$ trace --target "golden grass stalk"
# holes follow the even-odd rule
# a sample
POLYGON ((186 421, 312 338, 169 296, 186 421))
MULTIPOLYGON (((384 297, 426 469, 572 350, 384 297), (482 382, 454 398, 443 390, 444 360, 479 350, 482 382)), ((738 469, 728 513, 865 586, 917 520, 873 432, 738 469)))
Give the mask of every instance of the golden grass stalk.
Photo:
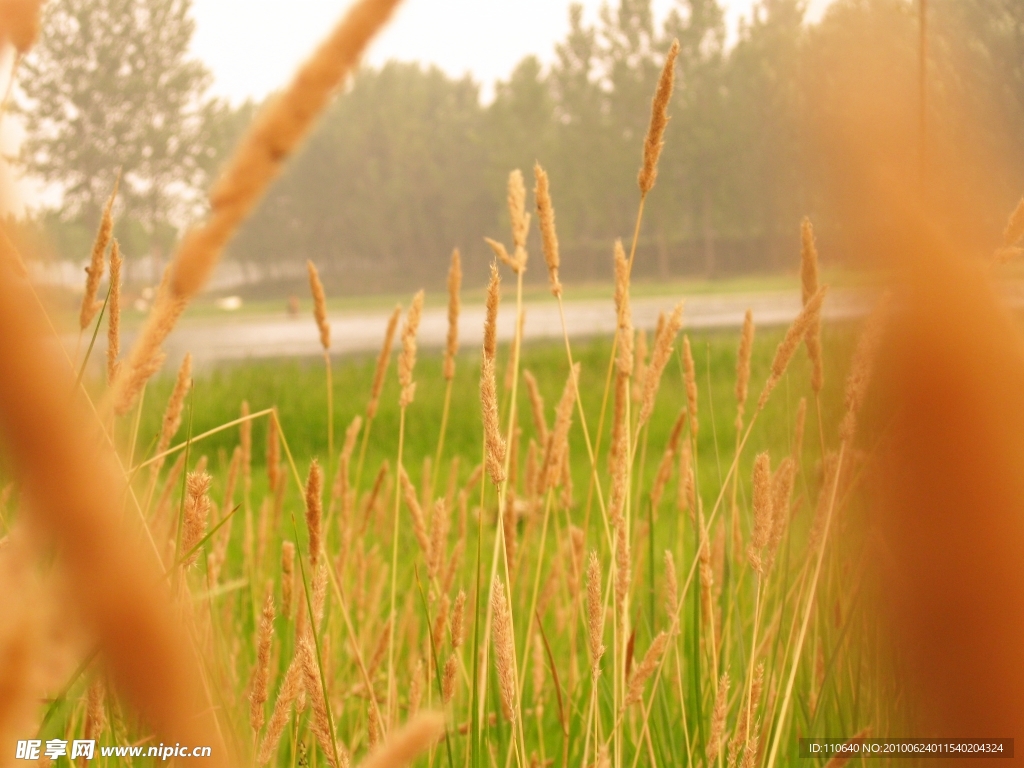
MULTIPOLYGON (((191 368, 192 364, 191 354, 186 353, 178 372, 175 384, 164 413, 160 436, 158 441, 155 455, 160 456, 166 452, 172 440, 180 428, 185 399, 192 384, 191 368)), ((161 458, 151 464, 154 477, 159 471, 165 459, 161 458)), ((243 422, 251 428, 250 422, 243 422)))
POLYGON ((763 409, 772 392, 782 377, 800 343, 806 336, 810 328, 817 322, 821 307, 828 290, 826 285, 810 298, 788 330, 778 347, 772 363, 769 377, 759 398, 757 410, 763 409))
POLYGON ((40 349, 36 340, 43 337, 49 325, 25 286, 0 275, 0 359, 4 360, 0 380, 0 426, 12 474, 23 494, 26 521, 30 516, 38 534, 60 556, 71 599, 101 647, 112 680, 139 717, 166 743, 210 744, 213 748, 212 766, 229 762, 216 729, 214 710, 203 690, 200 664, 188 636, 174 616, 156 545, 139 547, 147 532, 134 528, 137 519, 123 512, 127 493, 124 476, 111 449, 96 440, 94 420, 79 411, 71 370, 40 349))
POLYGON ((466 594, 464 590, 460 590, 457 596, 452 610, 450 626, 452 648, 456 650, 461 647, 464 639, 464 633, 466 594))
POLYGON ((407 724, 391 737, 387 742, 360 764, 360 768, 401 768, 409 764, 422 753, 435 745, 445 732, 445 720, 443 714, 431 712, 421 712, 409 720, 407 724))
POLYGON ((643 687, 655 670, 663 655, 670 636, 663 630, 655 637, 639 665, 634 669, 627 686, 626 693, 623 704, 623 710, 642 701, 643 687))
MULTIPOLYGON (((209 493, 212 478, 206 472, 193 472, 188 474, 186 481, 186 498, 185 502, 181 553, 189 553, 199 542, 205 533, 211 504, 209 493)), ((185 560, 183 566, 187 568, 194 564, 198 557, 198 552, 194 552, 185 560)))
POLYGON ((707 764, 711 764, 716 760, 721 750, 726 721, 728 697, 730 682, 729 673, 725 672, 721 677, 711 719, 710 733, 706 748, 707 764))
POLYGON ((526 192, 522 173, 518 168, 510 173, 508 184, 508 204, 509 208, 514 251, 513 257, 515 274, 521 274, 526 268, 528 255, 525 248, 530 222, 530 215, 525 211, 526 192))
POLYGON ((0 5, 0 40, 9 41, 20 54, 24 54, 33 46, 39 35, 40 27, 40 13, 42 5, 42 0, 8 0, 0 5))
POLYGON ((615 596, 620 622, 624 628, 628 617, 625 609, 631 582, 631 556, 629 539, 625 517, 621 515, 616 525, 615 556, 616 571, 615 576, 615 596))
POLYGON ((629 378, 620 371, 616 374, 615 389, 615 398, 611 439, 609 451, 609 468, 612 482, 611 495, 609 506, 609 521, 612 526, 620 526, 624 518, 630 465, 629 428, 627 414, 627 407, 629 395, 629 378))
POLYGON ((523 375, 531 405, 531 410, 538 441, 542 445, 546 444, 548 439, 548 426, 546 422, 545 407, 543 397, 540 392, 538 384, 532 372, 528 370, 524 370, 523 375))
POLYGON ((112 238, 114 224, 112 210, 118 191, 120 179, 118 175, 113 190, 103 211, 99 229, 95 238, 88 267, 86 267, 86 283, 80 313, 80 329, 84 331, 90 324, 103 304, 97 300, 98 289, 104 273, 106 252, 112 238))
POLYGON ((519 266, 517 260, 509 254, 504 244, 490 238, 484 238, 486 243, 489 245, 497 260, 503 263, 515 272, 518 273, 519 266))
POLYGON ((380 352, 378 356, 370 397, 366 411, 368 420, 373 420, 378 410, 380 394, 383 388, 391 357, 391 353, 396 332, 401 314, 401 307, 399 304, 394 310, 389 320, 380 352))
POLYGON ((549 180, 547 172, 537 162, 534 169, 536 185, 535 194, 544 255, 549 274, 549 281, 552 293, 557 298, 562 298, 563 288, 559 278, 560 261, 559 246, 555 224, 555 214, 551 197, 549 180))
POLYGON ((787 456, 782 461, 772 477, 771 502, 773 517, 768 544, 766 570, 770 569, 788 526, 789 520, 790 502, 797 472, 797 463, 792 456, 787 456))
POLYGON ((112 382, 116 375, 120 350, 121 289, 121 270, 123 261, 116 238, 113 242, 110 260, 110 291, 108 303, 108 331, 107 370, 108 382, 112 382))
POLYGON ((703 619, 709 626, 714 627, 714 609, 712 596, 714 584, 714 570, 712 566, 712 556, 708 532, 705 519, 702 510, 698 510, 696 514, 699 527, 698 534, 699 538, 698 549, 698 565, 701 594, 701 607, 703 619))
POLYGON ((495 579, 491 597, 491 605, 493 617, 493 639, 495 651, 495 661, 503 712, 509 721, 515 723, 517 715, 515 660, 515 651, 511 612, 503 582, 499 579, 495 579))
MULTIPOLYGON (((801 227, 802 242, 801 261, 801 275, 802 303, 806 305, 819 290, 819 276, 818 255, 812 225, 809 219, 804 217, 801 227)), ((823 384, 823 371, 821 337, 821 324, 820 313, 816 313, 814 320, 809 328, 805 339, 809 357, 812 364, 811 386, 816 395, 821 391, 823 384)))
POLYGON ((105 697, 105 686, 102 676, 96 675, 90 684, 86 696, 86 714, 84 730, 84 739, 89 740, 97 740, 103 730, 105 725, 104 701, 105 697))
POLYGON ((772 506, 772 492, 770 458, 767 452, 761 452, 755 459, 753 474, 753 496, 754 522, 751 542, 748 551, 748 558, 754 571, 763 577, 764 571, 761 554, 763 549, 767 546, 771 535, 774 517, 772 506))
POLYGON ((331 341, 331 328, 328 320, 325 291, 316 266, 312 261, 307 260, 307 268, 311 293, 314 303, 314 317, 318 327, 322 347, 325 351, 329 350, 331 341))
POLYGON ((401 337, 402 349, 399 357, 398 366, 399 381, 401 386, 400 405, 403 409, 414 401, 416 385, 413 379, 417 350, 417 335, 422 313, 424 293, 421 289, 414 297, 408 313, 401 337))
POLYGON ((748 711, 755 710, 761 697, 764 679, 764 661, 758 663, 752 680, 750 692, 750 710, 745 706, 741 708, 740 715, 733 732, 733 736, 729 744, 729 754, 728 765, 734 765, 741 749, 745 748, 744 765, 749 758, 755 757, 757 752, 757 737, 748 738, 748 711))
POLYGON ((250 686, 250 724, 255 735, 259 733, 265 722, 264 706, 268 698, 268 687, 270 668, 271 645, 274 626, 275 613, 273 595, 273 583, 269 582, 266 590, 266 594, 259 627, 256 664, 253 670, 250 686))
POLYGON ((638 177, 638 181, 642 196, 646 196, 656 183, 658 170, 658 163, 664 144, 664 135, 669 119, 667 112, 673 91, 675 74, 674 65, 680 49, 678 40, 673 40, 667 55, 652 104, 650 123, 644 144, 643 155, 643 164, 638 177))
POLYGON ((679 302, 668 317, 656 338, 650 364, 647 368, 644 386, 644 393, 638 420, 638 425, 643 425, 650 419, 664 370, 672 354, 672 345, 682 326, 684 303, 679 302))
POLYGON ((485 445, 486 466, 493 483, 500 487, 505 478, 506 442, 501 433, 500 418, 498 406, 496 376, 497 315, 500 298, 500 278, 496 264, 492 262, 490 280, 487 293, 486 316, 480 386, 485 445))
POLYGON ((679 479, 677 493, 677 505, 681 511, 689 510, 692 520, 696 512, 696 491, 692 457, 692 450, 689 441, 683 441, 680 452, 679 463, 679 479))
POLYGON ((616 240, 614 250, 615 287, 614 298, 617 314, 618 351, 617 364, 619 372, 627 377, 632 375, 634 365, 633 354, 633 328, 629 298, 630 268, 621 240, 616 240))
POLYGON ((335 740, 333 736, 327 709, 327 704, 321 682, 312 632, 303 632, 298 641, 298 653, 304 680, 304 687, 312 707, 313 715, 310 719, 310 728, 321 748, 329 765, 333 768, 338 768, 335 752, 335 740))
POLYGON ((322 491, 323 475, 318 461, 314 459, 311 464, 306 485, 305 496, 305 503, 306 521, 309 540, 309 555, 311 567, 315 570, 323 547, 322 538, 322 491))
POLYGON ((458 350, 458 323, 460 311, 460 292, 463 274, 459 249, 455 249, 452 253, 447 285, 449 294, 448 315, 448 333, 443 368, 443 375, 446 381, 451 381, 455 376, 455 360, 458 350))
POLYGON ((736 400, 737 404, 736 431, 738 436, 742 431, 743 419, 745 412, 746 402, 748 397, 751 361, 755 331, 752 310, 748 308, 745 314, 737 360, 736 400))
POLYGON ((429 551, 428 574, 431 579, 438 577, 446 559, 446 551, 448 536, 450 528, 450 508, 443 498, 436 501, 431 522, 431 537, 429 551))
POLYGON ((403 497, 412 517, 414 534, 425 558, 429 560, 430 554, 430 541, 427 530, 426 521, 422 507, 418 498, 416 490, 404 468, 400 466, 399 475, 403 497))
POLYGON ((456 656, 452 653, 447 660, 442 675, 442 702, 447 705, 451 702, 454 696, 457 679, 458 665, 456 656))
POLYGON ((282 735, 288 723, 292 705, 303 689, 302 666, 293 662, 288 668, 278 694, 272 714, 258 752, 257 762, 260 766, 268 763, 276 751, 282 735))
POLYGON ((698 409, 698 396, 697 377, 688 334, 683 336, 683 344, 684 377, 687 401, 687 409, 689 414, 691 437, 696 440, 699 428, 698 409))
POLYGON ((158 361, 161 347, 189 301, 207 281, 228 242, 253 209, 327 104, 331 96, 355 65, 369 41, 387 21, 400 0, 358 0, 309 60, 303 65, 287 88, 269 100, 244 137, 210 193, 211 210, 207 220, 185 235, 168 269, 166 282, 113 388, 112 402, 130 407, 143 383, 159 369, 158 361))
POLYGON ((548 448, 543 470, 544 479, 542 490, 551 490, 561 483, 564 464, 568 454, 568 439, 572 421, 572 414, 577 395, 577 381, 580 371, 580 364, 576 363, 571 370, 557 407, 554 425, 548 439, 548 448))

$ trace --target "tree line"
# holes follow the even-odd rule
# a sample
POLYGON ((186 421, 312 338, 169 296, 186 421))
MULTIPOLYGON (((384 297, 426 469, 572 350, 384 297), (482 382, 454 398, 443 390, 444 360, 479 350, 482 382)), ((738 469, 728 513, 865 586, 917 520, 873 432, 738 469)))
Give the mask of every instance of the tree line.
MULTIPOLYGON (((550 173, 567 280, 605 279, 610 273, 612 240, 632 236, 638 198, 636 176, 654 88, 672 39, 681 45, 658 185, 648 200, 636 266, 640 276, 721 275, 778 269, 794 262, 801 216, 810 214, 834 259, 853 248, 842 200, 847 158, 836 137, 870 113, 862 141, 884 147, 907 174, 919 173, 932 198, 956 212, 969 200, 985 202, 970 224, 983 233, 996 233, 1024 187, 1024 4, 1013 0, 930 0, 922 104, 920 4, 915 0, 836 0, 818 23, 807 23, 804 0, 761 0, 728 47, 723 8, 717 0, 678 0, 666 19, 657 23, 649 0, 618 0, 588 24, 579 5, 569 7, 570 29, 549 66, 525 57, 485 105, 479 83, 417 64, 395 62, 359 71, 229 249, 233 260, 267 269, 286 269, 313 259, 336 291, 394 290, 442 283, 451 248, 466 252, 470 281, 482 281, 488 252, 482 238, 506 233, 505 182, 509 170, 542 163, 550 173)), ((29 138, 24 156, 30 171, 64 188, 64 206, 41 217, 53 240, 77 255, 120 168, 124 193, 121 225, 131 253, 167 253, 188 217, 201 214, 202 192, 256 108, 203 99, 210 76, 186 54, 192 30, 188 0, 52 0, 40 49, 25 63, 24 92, 29 138)))

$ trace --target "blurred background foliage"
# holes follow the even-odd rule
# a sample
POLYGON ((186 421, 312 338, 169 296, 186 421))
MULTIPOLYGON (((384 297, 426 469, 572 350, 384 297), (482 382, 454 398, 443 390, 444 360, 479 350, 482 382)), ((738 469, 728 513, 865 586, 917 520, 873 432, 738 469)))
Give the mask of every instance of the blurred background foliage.
MULTIPOLYGON (((416 64, 395 62, 359 71, 230 248, 230 258, 253 277, 291 279, 307 258, 316 261, 332 294, 390 291, 443 284, 449 252, 456 246, 469 253, 467 284, 483 283, 487 259, 482 237, 506 234, 505 185, 508 170, 541 162, 551 174, 566 281, 604 280, 611 274, 611 240, 632 235, 638 194, 635 181, 651 96, 671 39, 681 41, 674 98, 657 188, 650 198, 635 269, 639 278, 708 277, 776 271, 794 262, 802 215, 814 218, 826 261, 842 262, 852 248, 832 193, 843 184, 843 159, 829 148, 829 132, 842 117, 832 110, 849 61, 869 50, 905 110, 885 115, 891 135, 902 132, 901 153, 920 153, 919 21, 917 0, 836 0, 819 23, 807 23, 802 0, 761 0, 728 47, 723 10, 716 0, 678 0, 665 22, 656 24, 649 0, 617 0, 591 26, 578 6, 569 7, 571 26, 550 67, 526 57, 485 102, 479 83, 416 64)), ((187 53, 193 29, 189 0, 51 0, 41 44, 25 63, 22 95, 28 137, 22 156, 29 171, 65 192, 60 209, 37 212, 29 227, 51 256, 79 260, 86 257, 100 209, 120 168, 123 179, 118 234, 129 256, 165 259, 185 225, 202 212, 203 193, 258 105, 233 105, 205 96, 210 74, 187 53)), ((995 239, 1024 187, 1024 4, 1016 0, 929 0, 926 163, 947 167, 932 194, 951 205, 972 195, 986 200, 978 235, 995 239)), ((544 280, 543 269, 533 269, 531 279, 544 280)))

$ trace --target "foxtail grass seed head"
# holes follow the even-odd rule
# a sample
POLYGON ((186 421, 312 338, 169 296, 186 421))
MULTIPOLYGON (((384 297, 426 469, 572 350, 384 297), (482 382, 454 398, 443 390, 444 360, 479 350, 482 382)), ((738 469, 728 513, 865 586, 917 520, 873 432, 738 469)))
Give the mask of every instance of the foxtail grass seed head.
POLYGON ((104 272, 106 251, 111 242, 114 224, 113 215, 113 207, 118 191, 120 179, 118 175, 111 195, 103 211, 99 228, 93 246, 89 265, 86 269, 87 276, 85 290, 80 312, 80 329, 84 331, 90 324, 103 304, 97 298, 98 291, 104 272))
POLYGON ((555 224, 555 214, 551 197, 548 173, 537 163, 534 168, 536 184, 535 193, 543 250, 549 274, 549 281, 552 293, 557 298, 562 298, 563 288, 559 278, 560 260, 559 246, 555 224))
POLYGON ((706 749, 707 762, 709 765, 715 762, 721 750, 726 721, 729 687, 730 689, 730 680, 728 672, 724 672, 720 679, 711 720, 710 733, 706 749))
POLYGON ((623 518, 616 528, 615 553, 615 595, 616 603, 619 609, 619 616, 624 620, 626 616, 625 612, 631 584, 631 573, 632 567, 629 534, 623 518))
POLYGON ((320 678, 321 669, 311 632, 304 632, 298 642, 298 653, 303 673, 305 689, 312 707, 312 716, 310 720, 310 728, 324 753, 328 764, 334 768, 339 768, 334 758, 335 750, 335 739, 331 729, 326 700, 320 678))
POLYGON ((804 437, 807 408, 807 402, 806 398, 802 398, 798 404, 794 421, 794 433, 793 437, 791 455, 797 464, 801 461, 804 437))
POLYGON ((308 61, 299 70, 289 86, 267 102, 242 139, 210 193, 210 213, 205 221, 185 234, 166 273, 166 279, 155 304, 112 388, 110 398, 117 414, 123 414, 131 407, 146 381, 158 371, 163 362, 161 348, 192 297, 205 285, 230 240, 256 205, 360 57, 372 37, 385 24, 400 0, 358 0, 308 61))
POLYGON ((504 264, 515 272, 518 272, 518 263, 513 257, 509 255, 507 250, 504 244, 490 238, 484 238, 486 243, 488 244, 495 256, 496 260, 504 264))
POLYGON ((523 370, 523 379, 526 385, 531 405, 531 410, 538 441, 542 445, 546 443, 548 438, 548 428, 545 415, 545 404, 535 377, 530 370, 523 370))
POLYGON ((189 555, 184 561, 184 567, 187 568, 194 564, 198 558, 198 551, 190 553, 192 549, 196 547, 204 535, 211 505, 209 494, 212 478, 204 472, 194 472, 188 474, 186 482, 186 496, 181 547, 181 555, 189 555))
POLYGON ((615 292, 614 296, 617 315, 617 346, 618 350, 617 365, 620 372, 627 376, 632 375, 634 365, 633 354, 633 327, 629 297, 630 275, 630 267, 621 240, 617 240, 614 249, 615 292))
POLYGON ((487 470, 494 484, 500 486, 505 477, 506 442, 501 432, 497 393, 496 372, 496 336, 497 314, 500 297, 499 289, 500 281, 496 265, 492 261, 491 270, 491 278, 488 289, 480 387, 487 470))
POLYGON ((755 459, 753 474, 753 496, 754 522, 751 543, 748 549, 748 557, 752 567, 758 574, 763 576, 762 550, 767 546, 772 529, 773 519, 770 458, 767 452, 762 452, 755 459))
POLYGON ((591 663, 595 678, 600 672, 600 663, 605 650, 602 640, 603 636, 603 618, 604 612, 601 591, 601 571, 597 553, 592 550, 589 555, 587 569, 587 617, 591 663))
POLYGON ((484 332, 483 351, 484 358, 496 359, 497 351, 497 318, 500 301, 500 276, 496 263, 492 262, 486 298, 486 315, 484 332))
POLYGON ((508 204, 509 208, 514 251, 513 258, 514 264, 513 269, 518 275, 526 270, 527 254, 525 247, 530 224, 530 216, 525 210, 526 192, 522 172, 517 169, 510 173, 508 184, 508 204))
POLYGON ((305 499, 307 528, 309 539, 309 553, 311 566, 315 569, 318 562, 322 547, 322 491, 323 475, 318 461, 314 459, 311 465, 307 481, 305 499))
POLYGON ((454 696, 457 679, 458 666, 456 658, 454 654, 449 656, 444 667, 442 675, 442 702, 447 705, 451 702, 454 696))
POLYGON ((446 728, 445 719, 442 714, 433 712, 421 712, 413 717, 386 742, 361 763, 359 768, 403 768, 411 763, 421 754, 434 747, 443 736, 446 728))
POLYGON ((516 668, 512 618, 504 583, 499 579, 494 582, 491 599, 491 605, 493 617, 493 639, 495 651, 495 660, 503 711, 507 719, 514 723, 516 719, 516 668))
POLYGON ((688 334, 683 336, 683 351, 684 375, 691 434, 695 441, 697 437, 699 427, 698 412, 698 396, 697 377, 688 334))
POLYGON ((455 600, 451 616, 450 628, 452 648, 457 650, 462 644, 464 637, 466 594, 464 590, 460 590, 455 600))
POLYGON ((105 715, 104 704, 106 687, 102 676, 97 675, 90 684, 86 696, 86 717, 84 729, 85 739, 90 740, 97 740, 105 727, 105 715))
POLYGON ((680 48, 678 40, 674 40, 667 55, 661 76, 652 103, 650 123, 644 144, 643 163, 638 179, 639 187, 643 196, 647 195, 656 183, 659 159, 664 145, 664 134, 669 120, 668 107, 673 92, 675 73, 675 63, 680 48))
POLYGON ((317 268, 312 261, 307 260, 307 268, 311 293, 314 303, 314 316, 320 335, 321 346, 325 351, 330 348, 331 338, 331 330, 327 315, 326 296, 317 268))
POLYGON ((737 413, 736 426, 737 432, 741 432, 749 388, 751 368, 751 362, 755 331, 752 310, 748 308, 745 314, 737 360, 737 374, 736 387, 737 413))
POLYGON ((394 310, 389 320, 380 352, 378 358, 373 383, 371 389, 371 395, 367 408, 367 419, 372 421, 378 410, 380 395, 383 388, 390 361, 393 344, 401 313, 401 308, 399 304, 394 310))
POLYGON ((801 282, 802 304, 806 305, 809 300, 816 294, 819 288, 819 269, 818 256, 812 222, 805 216, 801 223, 801 282))
POLYGON ((694 519, 697 510, 695 480, 692 457, 692 449, 689 441, 683 441, 680 449, 679 466, 679 476, 677 494, 677 505, 681 511, 689 511, 691 519, 694 519))
POLYGON ((402 331, 402 348, 398 361, 399 380, 401 386, 400 405, 403 409, 414 401, 416 385, 413 378, 417 352, 417 335, 422 313, 424 298, 424 293, 421 289, 414 297, 407 316, 405 325, 402 331))
POLYGON ((1004 234, 1003 243, 1004 247, 1009 248, 1017 245, 1024 237, 1024 199, 1023 197, 1009 218, 1004 234))
POLYGON ((650 364, 647 368, 644 386, 644 393, 638 420, 639 425, 646 424, 652 415, 661 379, 666 366, 672 355, 673 344, 683 324, 683 315, 684 303, 680 302, 666 319, 656 338, 650 364))
MULTIPOLYGON (((156 450, 157 455, 166 452, 172 440, 180 428, 184 403, 192 383, 192 359, 190 354, 186 353, 178 372, 175 384, 164 413, 160 436, 156 450)), ((163 462, 161 459, 158 463, 154 464, 154 472, 158 471, 163 462)))
POLYGON ((425 557, 429 560, 430 554, 430 542, 427 531, 425 516, 414 485, 403 467, 399 467, 399 477, 404 501, 409 509, 413 524, 413 530, 418 543, 425 557))
POLYGON ((629 397, 629 379, 619 371, 615 374, 615 390, 611 442, 609 450, 609 468, 612 482, 611 497, 609 507, 609 520, 613 526, 620 526, 624 517, 629 479, 631 451, 627 413, 627 401, 629 397))
POLYGON ((805 338, 809 329, 817 322, 828 287, 824 286, 807 302, 790 327, 777 349, 771 367, 770 375, 760 396, 758 404, 758 411, 762 410, 775 387, 780 381, 794 354, 801 341, 805 338))
POLYGON ((640 663, 634 670, 629 681, 623 705, 624 709, 641 702, 643 694, 643 687, 657 667, 664 653, 669 637, 666 632, 662 631, 655 637, 640 663))
POLYGON ((443 375, 446 381, 450 381, 455 377, 455 361, 458 350, 458 326, 460 310, 460 293, 463 274, 462 273, 461 259, 459 250, 455 249, 452 253, 447 285, 449 294, 448 315, 448 331, 443 368, 443 375))
POLYGON ((275 618, 273 595, 273 583, 269 582, 267 589, 259 627, 256 664, 253 671, 250 687, 250 725, 257 735, 262 728, 264 723, 264 707, 268 697, 268 687, 270 668, 271 645, 275 618))
MULTIPOLYGON (((805 217, 802 222, 801 283, 802 291, 802 301, 805 306, 818 291, 819 271, 817 250, 814 237, 813 228, 809 219, 805 217)), ((808 329, 805 341, 812 366, 811 387, 816 394, 820 393, 823 385, 823 369, 821 339, 821 321, 819 312, 814 315, 813 321, 808 329)))
POLYGON ((108 331, 107 370, 108 382, 113 382, 116 376, 120 346, 121 292, 121 270, 123 262, 118 242, 115 238, 112 248, 110 262, 110 291, 108 303, 108 331))
POLYGON ((568 453, 568 440, 572 422, 573 407, 576 403, 578 380, 580 369, 580 364, 576 362, 569 374, 556 410, 555 422, 548 440, 548 450, 544 469, 545 477, 543 490, 553 489, 561 483, 562 477, 562 469, 568 453))

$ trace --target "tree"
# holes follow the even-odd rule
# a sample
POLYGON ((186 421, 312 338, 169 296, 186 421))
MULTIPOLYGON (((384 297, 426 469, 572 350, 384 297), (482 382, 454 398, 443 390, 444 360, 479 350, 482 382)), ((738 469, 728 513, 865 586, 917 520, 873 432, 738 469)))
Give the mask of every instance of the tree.
POLYGON ((213 108, 202 99, 210 77, 203 65, 187 56, 194 25, 190 15, 191 0, 52 0, 47 6, 40 43, 24 61, 20 82, 24 92, 22 102, 28 136, 23 155, 28 169, 48 182, 59 185, 64 195, 63 217, 96 220, 120 170, 123 219, 136 225, 132 232, 139 248, 168 250, 176 236, 177 227, 193 213, 211 164, 208 145, 201 141, 213 108))

